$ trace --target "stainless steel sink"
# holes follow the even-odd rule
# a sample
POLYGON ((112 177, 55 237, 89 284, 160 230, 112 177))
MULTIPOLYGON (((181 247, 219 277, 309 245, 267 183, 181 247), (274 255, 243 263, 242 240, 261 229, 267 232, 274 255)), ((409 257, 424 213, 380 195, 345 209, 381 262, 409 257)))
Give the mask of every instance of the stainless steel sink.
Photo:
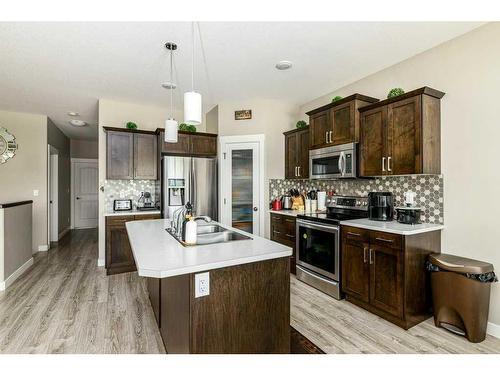
POLYGON ((198 234, 197 239, 197 245, 211 244, 216 243, 220 243, 241 240, 248 240, 253 238, 233 231, 227 230, 222 231, 214 233, 198 234))
POLYGON ((197 233, 200 234, 216 233, 219 232, 227 231, 228 230, 216 224, 204 224, 202 225, 198 225, 197 228, 197 233))
MULTIPOLYGON (((242 240, 252 240, 252 238, 250 237, 225 228, 219 225, 215 224, 206 224, 197 226, 197 241, 196 245, 203 245, 228 242, 242 240)), ((180 239, 176 235, 171 228, 166 228, 167 232, 171 235, 184 246, 191 246, 186 244, 180 239)))

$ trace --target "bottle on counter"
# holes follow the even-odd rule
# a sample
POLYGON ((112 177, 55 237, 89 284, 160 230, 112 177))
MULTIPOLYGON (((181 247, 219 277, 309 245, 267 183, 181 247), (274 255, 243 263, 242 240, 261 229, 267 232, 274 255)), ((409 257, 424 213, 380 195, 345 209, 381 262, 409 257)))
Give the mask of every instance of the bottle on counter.
POLYGON ((197 224, 193 217, 191 216, 187 222, 185 226, 185 237, 184 242, 187 244, 196 244, 197 236, 197 224))

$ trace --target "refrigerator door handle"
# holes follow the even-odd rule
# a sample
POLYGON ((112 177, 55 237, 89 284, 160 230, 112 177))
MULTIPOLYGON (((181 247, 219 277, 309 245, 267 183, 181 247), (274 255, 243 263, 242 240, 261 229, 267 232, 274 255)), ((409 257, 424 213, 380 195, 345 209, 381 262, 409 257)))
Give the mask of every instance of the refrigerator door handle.
POLYGON ((196 201, 197 197, 197 193, 196 191, 198 187, 196 184, 196 176, 195 163, 195 159, 191 157, 191 166, 190 170, 191 176, 191 187, 192 185, 191 192, 191 204, 193 208, 193 214, 196 215, 197 213, 196 201))

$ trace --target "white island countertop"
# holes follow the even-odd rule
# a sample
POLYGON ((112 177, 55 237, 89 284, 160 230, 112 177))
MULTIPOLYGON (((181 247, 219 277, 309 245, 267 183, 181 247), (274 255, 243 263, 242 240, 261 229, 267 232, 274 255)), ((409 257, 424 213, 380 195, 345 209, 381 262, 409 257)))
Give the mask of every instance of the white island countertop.
POLYGON ((444 225, 438 224, 432 224, 426 223, 410 225, 411 224, 403 224, 396 221, 375 221, 367 219, 357 219, 353 220, 340 221, 340 224, 364 229, 373 230, 390 233, 402 235, 412 235, 435 231, 444 229, 444 225))
POLYGON ((170 220, 160 219, 156 220, 146 220, 127 222, 126 228, 139 276, 162 278, 186 274, 278 258, 292 256, 291 248, 272 241, 213 222, 210 224, 216 224, 239 233, 244 234, 252 238, 251 240, 240 240, 221 243, 185 247, 181 244, 170 234, 166 230, 170 225, 170 220))

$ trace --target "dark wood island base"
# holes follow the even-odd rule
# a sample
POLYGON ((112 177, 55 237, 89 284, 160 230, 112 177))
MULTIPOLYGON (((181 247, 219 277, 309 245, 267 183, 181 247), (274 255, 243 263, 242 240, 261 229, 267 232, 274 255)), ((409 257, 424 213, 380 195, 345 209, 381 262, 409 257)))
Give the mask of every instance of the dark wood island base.
POLYGON ((195 273, 158 279, 148 277, 148 288, 152 305, 167 353, 175 354, 188 353, 210 353, 214 354, 235 353, 247 354, 254 353, 290 353, 290 257, 274 259, 206 271, 210 273, 210 295, 195 298, 195 273))

